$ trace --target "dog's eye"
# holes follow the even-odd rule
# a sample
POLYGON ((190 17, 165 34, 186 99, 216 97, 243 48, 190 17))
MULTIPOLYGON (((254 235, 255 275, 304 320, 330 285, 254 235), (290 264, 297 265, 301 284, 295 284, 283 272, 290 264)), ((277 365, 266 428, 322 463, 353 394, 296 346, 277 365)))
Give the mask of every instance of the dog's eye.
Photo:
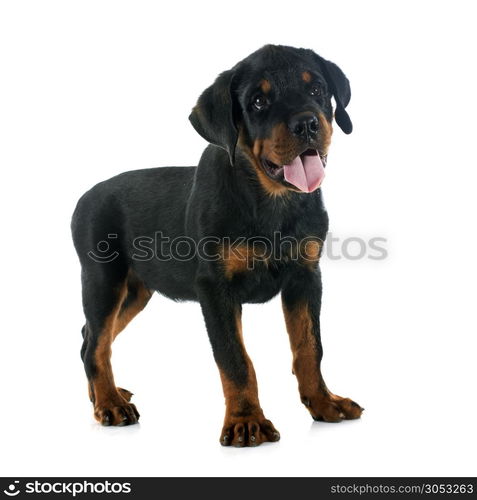
POLYGON ((310 92, 310 95, 313 96, 320 96, 321 94, 321 88, 317 86, 313 86, 310 92))
POLYGON ((260 110, 264 108, 268 103, 267 99, 263 96, 256 96, 253 100, 253 107, 254 105, 255 109, 260 110))

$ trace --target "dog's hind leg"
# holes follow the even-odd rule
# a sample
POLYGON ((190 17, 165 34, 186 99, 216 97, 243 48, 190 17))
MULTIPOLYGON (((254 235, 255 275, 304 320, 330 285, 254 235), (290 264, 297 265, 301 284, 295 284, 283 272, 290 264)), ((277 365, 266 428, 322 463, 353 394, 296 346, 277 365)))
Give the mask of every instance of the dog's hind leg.
POLYGON ((104 425, 126 425, 136 423, 139 417, 137 409, 130 401, 132 395, 129 391, 116 387, 111 364, 111 346, 116 336, 121 332, 137 313, 143 309, 151 297, 151 293, 134 274, 117 265, 103 264, 98 263, 93 270, 83 270, 83 304, 87 322, 82 331, 84 339, 81 354, 89 384, 89 394, 94 406, 94 417, 104 425))

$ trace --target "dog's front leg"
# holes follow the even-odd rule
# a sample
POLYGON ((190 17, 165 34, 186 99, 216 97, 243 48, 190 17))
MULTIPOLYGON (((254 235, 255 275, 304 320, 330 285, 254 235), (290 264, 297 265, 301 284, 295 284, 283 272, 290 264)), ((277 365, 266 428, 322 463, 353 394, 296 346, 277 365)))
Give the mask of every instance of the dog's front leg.
POLYGON ((330 422, 338 422, 344 419, 352 419, 359 418, 363 410, 358 404, 348 398, 343 398, 330 392, 326 386, 321 371, 322 347, 320 333, 320 315, 322 288, 319 268, 296 267, 293 273, 289 274, 282 289, 282 303, 293 356, 293 371, 298 380, 299 391, 302 403, 306 406, 314 419, 330 422))
POLYGON ((257 384, 254 368, 243 343, 241 320, 241 305, 233 296, 227 286, 211 279, 207 278, 199 281, 197 285, 198 294, 214 356, 219 369, 225 398, 226 410, 224 423, 220 439, 221 444, 225 446, 256 446, 267 441, 278 441, 281 436, 270 421, 265 418, 259 402, 257 384))

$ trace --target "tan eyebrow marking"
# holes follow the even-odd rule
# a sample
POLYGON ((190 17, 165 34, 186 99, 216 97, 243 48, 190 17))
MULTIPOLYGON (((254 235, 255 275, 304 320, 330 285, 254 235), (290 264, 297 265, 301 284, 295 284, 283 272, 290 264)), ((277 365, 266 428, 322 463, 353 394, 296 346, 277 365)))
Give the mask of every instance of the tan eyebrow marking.
POLYGON ((310 82, 312 78, 310 73, 308 71, 304 71, 301 76, 304 82, 308 83, 310 82))
POLYGON ((263 93, 267 93, 270 92, 271 88, 271 85, 268 79, 262 79, 260 83, 260 87, 263 93))

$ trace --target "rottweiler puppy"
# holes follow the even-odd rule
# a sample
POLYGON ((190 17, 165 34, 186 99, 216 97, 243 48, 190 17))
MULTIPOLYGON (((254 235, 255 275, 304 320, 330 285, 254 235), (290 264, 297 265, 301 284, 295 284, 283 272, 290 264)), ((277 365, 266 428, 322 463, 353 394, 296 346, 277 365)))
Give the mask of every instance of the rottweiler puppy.
POLYGON ((220 440, 221 445, 252 446, 279 440, 280 435, 270 420, 266 419, 259 402, 255 372, 242 340, 241 312, 243 303, 264 303, 280 293, 293 356, 293 371, 297 378, 301 400, 314 419, 330 422, 359 418, 363 410, 355 401, 335 395, 327 388, 320 369, 322 350, 320 335, 321 282, 319 260, 328 227, 328 216, 320 193, 332 134, 332 118, 347 135, 353 130, 346 109, 350 99, 349 81, 338 66, 307 49, 266 45, 217 77, 214 83, 202 93, 189 118, 196 131, 209 142, 197 167, 164 167, 127 172, 96 185, 79 199, 72 221, 73 240, 82 266, 82 295, 86 323, 82 330, 84 342, 81 351, 96 419, 104 425, 127 425, 136 423, 140 415, 131 400, 132 393, 115 385, 110 359, 113 340, 147 304, 154 290, 176 301, 199 301, 223 386, 226 409, 220 440))

